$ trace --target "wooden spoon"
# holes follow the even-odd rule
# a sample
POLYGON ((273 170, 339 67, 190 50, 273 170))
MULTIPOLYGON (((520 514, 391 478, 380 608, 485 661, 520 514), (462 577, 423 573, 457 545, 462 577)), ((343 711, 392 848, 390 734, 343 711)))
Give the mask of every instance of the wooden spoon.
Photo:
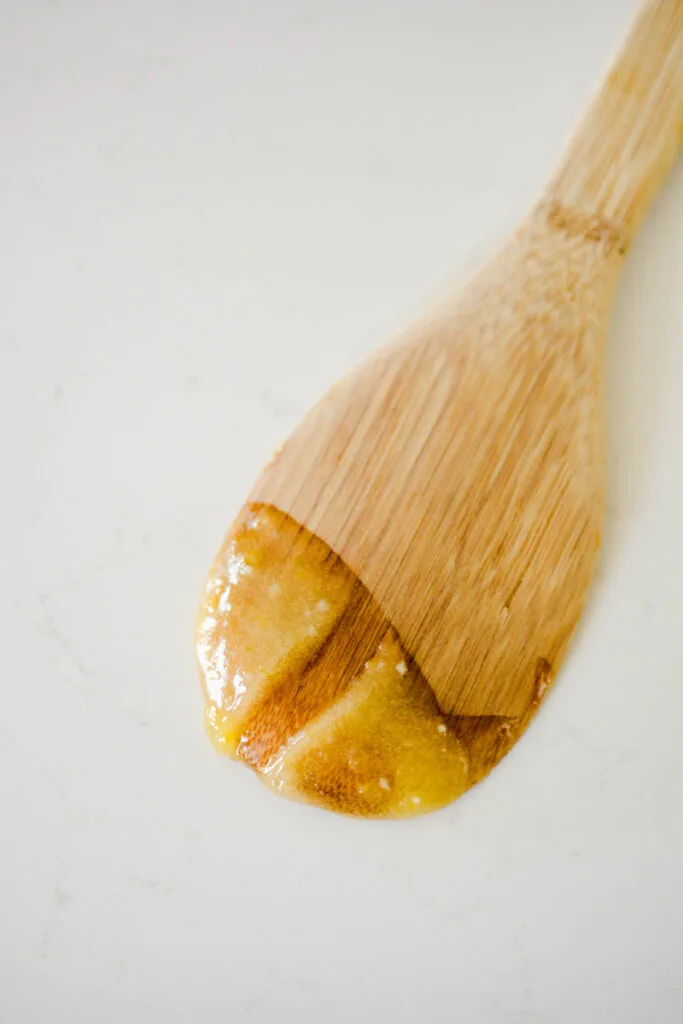
POLYGON ((683 119, 683 0, 655 0, 644 6, 602 89, 585 116, 558 171, 533 211, 508 243, 461 292, 337 384, 307 416, 255 485, 249 504, 229 534, 209 577, 198 621, 198 653, 205 691, 207 728, 216 746, 249 764, 280 791, 342 811, 368 816, 404 816, 442 806, 484 776, 523 732, 552 680, 580 614, 597 559, 605 493, 603 398, 604 345, 608 312, 625 254, 654 194, 680 148, 683 119))
POLYGON ((535 699, 559 666, 581 611, 598 554, 605 493, 603 370, 607 317, 625 253, 654 195, 680 149, 683 120, 683 0, 653 0, 642 9, 605 82, 580 125, 559 168, 536 207, 507 244, 461 292, 337 384, 306 417, 256 484, 249 500, 277 507, 327 543, 367 587, 448 714, 525 718, 535 699))

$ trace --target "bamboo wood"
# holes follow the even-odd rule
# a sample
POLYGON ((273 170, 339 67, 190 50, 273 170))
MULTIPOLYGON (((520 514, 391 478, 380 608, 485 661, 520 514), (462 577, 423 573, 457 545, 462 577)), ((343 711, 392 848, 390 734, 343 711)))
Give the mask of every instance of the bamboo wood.
POLYGON ((544 195, 514 236, 454 299, 447 302, 334 386, 302 422, 256 484, 249 500, 273 504, 323 539, 363 581, 419 665, 444 710, 458 714, 524 716, 537 696, 538 664, 555 674, 581 611, 597 558, 605 494, 603 390, 604 346, 609 310, 625 253, 653 197, 680 148, 683 119, 683 0, 655 0, 644 5, 604 84, 585 115, 544 195))

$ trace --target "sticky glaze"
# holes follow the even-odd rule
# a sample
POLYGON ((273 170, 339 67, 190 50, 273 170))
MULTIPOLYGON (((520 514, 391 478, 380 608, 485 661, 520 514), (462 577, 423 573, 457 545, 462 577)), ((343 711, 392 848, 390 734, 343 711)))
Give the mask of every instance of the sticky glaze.
POLYGON ((197 650, 205 697, 205 725, 216 750, 246 763, 279 793, 343 813, 369 817, 405 817, 433 810, 455 800, 505 753, 518 733, 510 721, 496 718, 445 718, 430 688, 367 590, 321 540, 275 509, 261 506, 246 508, 229 533, 207 579, 197 622, 197 650))

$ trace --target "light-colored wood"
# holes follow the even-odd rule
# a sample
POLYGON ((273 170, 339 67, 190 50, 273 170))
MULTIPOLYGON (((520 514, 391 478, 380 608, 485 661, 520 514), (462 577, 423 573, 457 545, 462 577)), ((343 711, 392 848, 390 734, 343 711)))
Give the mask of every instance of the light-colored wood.
POLYGON ((627 246, 680 146, 683 117, 683 0, 660 0, 646 4, 544 197, 515 235, 460 293, 336 385, 306 417, 255 486, 249 500, 273 504, 327 542, 366 585, 432 687, 443 709, 456 714, 524 717, 538 695, 538 665, 550 679, 564 655, 594 571, 604 507, 603 355, 608 313, 627 246))
POLYGON ((623 236, 628 240, 634 235, 653 197, 678 154, 681 142, 682 42, 683 5, 680 0, 659 0, 645 4, 618 58, 571 140, 565 157, 550 186, 549 192, 566 206, 618 225, 623 236))

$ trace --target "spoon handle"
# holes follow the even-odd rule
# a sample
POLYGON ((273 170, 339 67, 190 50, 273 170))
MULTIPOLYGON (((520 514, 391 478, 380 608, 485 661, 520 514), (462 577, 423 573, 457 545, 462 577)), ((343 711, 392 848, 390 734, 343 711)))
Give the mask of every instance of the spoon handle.
POLYGON ((677 157, 683 136, 683 0, 649 0, 642 7, 603 84, 584 115, 550 184, 546 197, 590 218, 597 217, 618 231, 624 248, 628 246, 664 178, 677 157))

